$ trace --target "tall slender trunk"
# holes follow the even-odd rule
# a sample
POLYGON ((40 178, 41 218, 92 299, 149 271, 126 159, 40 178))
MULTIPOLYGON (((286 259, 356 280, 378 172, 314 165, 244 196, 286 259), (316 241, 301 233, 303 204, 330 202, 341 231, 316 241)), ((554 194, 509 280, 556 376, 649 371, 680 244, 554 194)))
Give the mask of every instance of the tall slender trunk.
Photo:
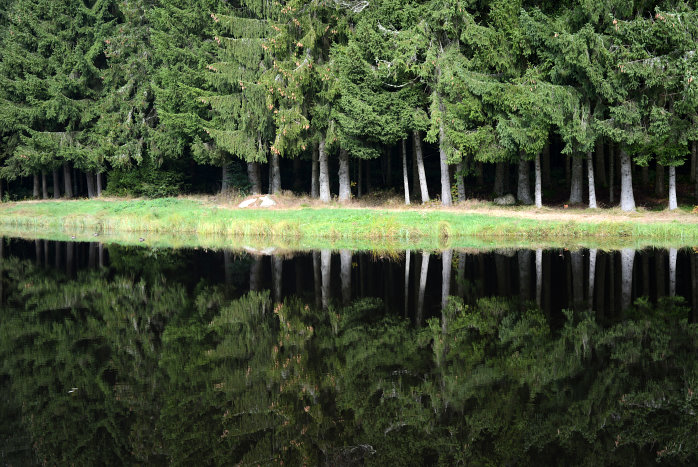
POLYGON ((416 152, 416 147, 414 138, 412 138, 413 144, 412 159, 411 157, 412 165, 412 180, 411 197, 416 203, 420 198, 420 189, 418 169, 417 159, 416 152))
POLYGON ((583 161, 581 157, 574 156, 571 161, 572 165, 570 192, 569 204, 580 204, 583 200, 583 187, 582 183, 583 161))
POLYGON ((247 167, 248 179, 251 186, 251 191, 253 195, 259 195, 262 193, 262 189, 261 176, 258 162, 248 162, 247 167))
POLYGON ((692 323, 698 322, 698 262, 696 254, 690 254, 690 263, 691 271, 690 271, 692 283, 692 311, 693 315, 692 319, 692 323))
POLYGON ((406 249, 405 256, 405 261, 404 284, 404 316, 406 319, 408 315, 409 301, 409 285, 410 269, 411 251, 406 249))
POLYGON ((655 193, 657 197, 663 197, 665 194, 665 187, 664 183, 665 173, 664 166, 658 163, 656 164, 655 183, 655 193))
POLYGON ((595 187, 594 173, 593 160, 593 153, 589 150, 587 157, 588 184, 589 202, 589 209, 595 209, 598 207, 597 205, 595 187))
POLYGON ((103 188, 102 181, 102 174, 103 173, 99 172, 96 175, 96 185, 97 197, 101 197, 102 192, 103 188))
POLYGON ((339 156, 339 169, 338 173, 339 179, 339 192, 338 196, 339 202, 347 202, 351 200, 351 191, 349 171, 349 153, 344 149, 340 149, 339 156))
POLYGON ((44 199, 48 199, 48 189, 46 172, 42 171, 41 177, 42 193, 42 198, 44 199))
POLYGON ((328 157, 326 151, 325 139, 323 137, 319 143, 319 188, 320 200, 325 203, 329 203, 330 199, 329 170, 328 165, 328 157))
POLYGON ((609 143, 608 151, 609 175, 609 202, 611 205, 615 203, 614 191, 615 185, 615 176, 614 172, 615 158, 614 148, 613 143, 609 143))
POLYGON ((674 210, 678 208, 677 200, 676 187, 676 167, 672 165, 668 166, 669 176, 669 210, 674 210))
POLYGON ((493 191, 495 196, 501 196, 505 194, 505 181, 504 183, 506 168, 506 163, 502 162, 497 162, 495 170, 495 178, 493 191))
POLYGON ((319 163, 318 154, 318 146, 314 145, 312 150, 311 173, 311 198, 319 198, 319 180, 318 161, 319 163))
POLYGON ((632 290, 633 268, 635 256, 635 249, 623 249, 621 252, 621 282, 622 286, 621 293, 621 310, 623 311, 631 305, 632 295, 632 290))
POLYGON ((603 139, 599 138, 596 143, 596 158, 595 167, 598 177, 598 181, 602 187, 607 186, 607 180, 605 166, 604 150, 604 146, 603 139))
POLYGON ((79 188, 78 183, 81 179, 77 176, 77 172, 75 168, 71 169, 72 179, 73 194, 75 197, 79 197, 81 193, 80 186, 79 188))
POLYGON ((589 249, 589 269, 588 292, 588 298, 589 310, 593 309, 594 305, 594 293, 595 283, 596 269, 597 249, 589 249))
MULTIPOLYGON (((221 168, 221 193, 224 193, 228 191, 229 187, 229 179, 228 174, 229 164, 227 160, 223 162, 221 168)), ((89 183, 88 185, 88 191, 89 189, 89 183)))
POLYGON ((63 163, 64 181, 64 197, 69 198, 73 198, 73 193, 71 177, 71 171, 68 163, 63 163))
POLYGON ((321 292, 322 304, 322 308, 326 310, 329 306, 330 296, 331 263, 331 250, 327 249, 323 249, 320 253, 321 262, 322 294, 321 292))
POLYGON ((536 282, 536 302, 539 308, 542 308, 542 294, 543 266, 543 249, 537 249, 535 253, 536 282))
POLYGON ((280 256, 276 255, 272 255, 271 259, 272 267, 272 279, 273 295, 273 299, 275 303, 281 303, 282 299, 283 273, 283 260, 280 256))
POLYGON ((441 190, 441 197, 442 205, 447 206, 452 206, 452 200, 450 178, 448 159, 446 152, 444 148, 445 142, 445 138, 443 125, 441 125, 439 135, 439 151, 441 190))
POLYGON ((32 197, 35 199, 39 199, 40 195, 40 179, 38 173, 34 173, 36 174, 33 174, 33 186, 32 197))
POLYGON ((456 169, 456 177, 458 197, 458 201, 462 202, 466 200, 465 185, 464 175, 465 165, 463 161, 462 161, 457 164, 456 169))
POLYGON ((543 150, 542 171, 542 182, 545 186, 549 186, 551 182, 550 153, 550 144, 546 143, 543 150))
POLYGON ((518 172, 517 195, 518 201, 523 204, 528 205, 532 204, 532 201, 530 193, 530 164, 529 160, 525 158, 523 154, 519 154, 518 172))
POLYGON ((635 211, 635 204, 633 192, 632 180, 631 161, 629 156, 623 147, 620 151, 621 175, 621 202, 620 206, 622 211, 635 211))
POLYGON ((403 179, 404 192, 405 204, 408 205, 410 204, 410 199, 409 186, 407 164, 407 144, 404 138, 401 141, 401 148, 403 179))
POLYGON ((675 297, 676 293, 676 274, 677 256, 678 250, 672 247, 669 251, 669 297, 675 297))
POLYGON ((280 194, 281 190, 281 182, 280 161, 279 154, 275 152, 271 152, 271 181, 270 194, 280 194))
POLYGON ((59 174, 57 169, 54 169, 52 173, 53 177, 53 198, 55 199, 59 199, 60 197, 60 187, 59 174))
POLYGON ((415 152, 415 157, 417 165, 417 169, 422 203, 425 203, 429 201, 429 197, 424 166, 423 161, 422 142, 420 132, 416 130, 413 133, 415 152))
POLYGON ((352 251, 344 249, 346 250, 340 250, 340 273, 342 293, 342 301, 345 306, 349 304, 351 300, 351 282, 352 260, 352 251))
POLYGON ((441 309, 443 310, 447 307, 448 299, 450 294, 451 274, 452 268, 453 250, 449 249, 442 252, 442 294, 441 309))
POLYGON ((423 314, 424 301, 427 278, 428 269, 430 257, 430 253, 423 251, 422 254, 421 269, 419 285, 419 292, 417 304, 417 315, 416 320, 418 328, 421 327, 423 314))
POLYGON ((95 196, 94 174, 95 173, 88 171, 85 174, 88 194, 88 198, 93 199, 95 196))
POLYGON ((535 205, 538 209, 542 207, 542 189, 541 158, 539 152, 535 158, 535 205))

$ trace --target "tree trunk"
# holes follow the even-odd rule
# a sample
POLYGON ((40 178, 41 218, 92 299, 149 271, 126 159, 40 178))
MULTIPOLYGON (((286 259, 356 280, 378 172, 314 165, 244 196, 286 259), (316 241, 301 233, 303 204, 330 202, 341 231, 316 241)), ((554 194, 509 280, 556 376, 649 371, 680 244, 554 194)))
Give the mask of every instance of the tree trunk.
POLYGON ((54 169, 52 175, 53 173, 53 198, 55 199, 59 199, 60 197, 60 186, 59 175, 58 170, 54 169))
POLYGON ((458 261, 457 286, 457 295, 465 300, 465 279, 466 269, 467 255, 463 252, 458 252, 458 261))
POLYGON ((48 199, 48 189, 46 172, 42 171, 41 177, 42 193, 42 199, 48 199))
POLYGON ((409 185, 407 165, 407 147, 406 149, 407 144, 404 138, 401 141, 401 154, 402 158, 403 178, 405 204, 408 205, 410 204, 410 200, 409 185))
POLYGON ((620 149, 621 175, 621 202, 620 206, 622 211, 635 211, 635 205, 632 182, 631 160, 625 149, 620 149))
POLYGON ((71 171, 68 163, 63 163, 64 179, 64 198, 72 198, 73 194, 71 176, 71 171))
POLYGON ((671 248, 669 251, 669 297, 675 297, 676 293, 676 276, 677 254, 677 249, 671 248))
POLYGON ((535 158, 535 206, 538 208, 542 208, 542 185, 541 162, 541 158, 539 152, 535 158))
POLYGON ((442 252, 442 296, 441 307, 442 311, 446 308, 450 294, 452 264, 453 250, 449 249, 442 252))
POLYGON ((349 153, 344 149, 340 149, 339 156, 339 169, 338 173, 339 177, 339 193, 338 198, 340 203, 344 203, 351 200, 351 191, 349 169, 349 153))
POLYGON ((409 299, 409 285, 410 269, 411 251, 406 249, 405 256, 405 261, 404 284, 404 317, 406 318, 408 317, 409 299))
POLYGON ((313 261, 313 275, 314 281, 315 303, 315 308, 320 309, 322 305, 322 295, 321 266, 320 251, 313 251, 312 255, 313 261))
POLYGON ((587 157, 588 181, 589 205, 589 209, 595 209, 598 207, 597 205, 595 187, 594 173, 593 160, 593 154, 590 150, 587 157))
POLYGON ((495 196, 499 197, 505 195, 505 181, 504 183, 506 168, 506 164, 503 162, 497 162, 495 170, 495 178, 493 191, 495 196))
POLYGON ((322 307, 324 311, 329 307, 330 295, 331 264, 331 250, 327 249, 323 249, 320 253, 321 263, 321 270, 322 286, 321 291, 322 307))
POLYGON ((78 183, 81 179, 77 175, 76 169, 74 167, 71 171, 72 177, 73 196, 78 197, 80 196, 81 191, 78 185, 78 183))
POLYGON ((600 137, 596 143, 596 160, 595 167, 598 177, 598 181, 602 187, 607 187, 607 181, 605 168, 604 147, 603 141, 600 137))
POLYGON ((419 183, 420 190, 421 194, 422 203, 425 203, 429 201, 429 197, 423 160, 422 144, 421 137, 419 131, 414 131, 413 135, 414 139, 415 153, 419 183))
POLYGON ((572 288, 573 304, 573 309, 580 309, 584 301, 583 290, 584 290, 583 263, 583 258, 581 250, 570 251, 572 274, 572 280, 573 284, 572 288))
POLYGON ((623 249, 621 252, 621 282, 622 286, 621 305, 621 311, 623 311, 631 305, 632 295, 632 289, 633 269, 635 254, 635 250, 631 249, 623 249))
POLYGON ((350 250, 340 250, 340 261, 341 263, 340 270, 342 293, 342 300, 344 305, 347 306, 351 301, 351 282, 352 260, 352 254, 350 250))
POLYGON ((95 196, 94 174, 95 173, 88 171, 85 174, 88 194, 88 198, 93 199, 95 196))
POLYGON ((40 181, 39 176, 36 172, 34 175, 33 173, 33 186, 32 197, 35 199, 39 199, 40 195, 40 181))
MULTIPOLYGON (((229 188, 229 184, 228 171, 229 165, 228 161, 224 161, 222 164, 221 169, 221 193, 224 193, 223 194, 227 192, 229 188)), ((89 189, 89 184, 88 186, 88 191, 89 189)))
POLYGON ((96 183, 97 197, 101 197, 102 192, 103 188, 102 183, 102 173, 100 172, 96 174, 96 183))
POLYGON ((419 285, 419 292, 417 306, 417 318, 416 316, 417 327, 420 328, 422 323, 423 310, 425 293, 427 278, 428 269, 430 257, 430 253, 423 251, 422 254, 421 269, 419 285))
POLYGON ((546 143, 543 150, 542 171, 542 183, 546 186, 550 186, 551 180, 551 176, 550 171, 551 173, 550 162, 550 144, 546 143))
POLYGON ((274 255, 271 257, 272 269, 272 279, 273 295, 273 299, 275 303, 281 303, 282 299, 283 273, 283 260, 279 255, 274 255))
POLYGON ((658 163, 656 164, 655 189, 655 193, 657 197, 663 197, 665 194, 665 187, 664 183, 665 173, 664 166, 658 163))
POLYGON ((524 205, 531 205, 532 201, 530 193, 530 161, 524 158, 523 154, 520 154, 519 158, 518 169, 517 200, 524 205))
POLYGON ((281 190, 281 182, 280 161, 279 154, 272 151, 271 156, 271 173, 270 194, 280 194, 281 190))
POLYGON ((319 198, 319 185, 318 160, 318 147, 314 145, 312 150, 311 173, 311 198, 319 198))
POLYGON ((676 187, 676 167, 672 165, 668 167, 669 175, 669 210, 674 210, 678 208, 677 200, 676 187))
POLYGON ((259 195, 262 193, 262 189, 261 176, 258 162, 248 162, 247 167, 248 179, 251 186, 251 191, 253 195, 259 195))
POLYGON ((466 200, 465 185, 464 175, 465 165, 463 161, 462 161, 457 164, 456 169, 456 177, 458 197, 458 201, 463 202, 466 200))
POLYGON ((531 288, 530 279, 530 268, 531 256, 532 250, 524 249, 518 251, 517 255, 518 257, 519 279, 519 295, 522 302, 524 302, 530 299, 530 292, 531 288))
POLYGON ((583 162, 581 157, 574 156, 571 161, 572 165, 570 192, 569 204, 580 204, 583 200, 582 170, 583 162))
POLYGON ((588 298, 589 308, 591 311, 594 307, 594 293, 595 283, 596 269, 597 249, 589 249, 589 267, 588 298))
POLYGON ((665 284, 666 280, 664 254, 665 250, 661 249, 657 249, 655 252, 655 266, 656 288, 657 298, 665 297, 665 284))
POLYGON ((615 201, 614 193, 615 183, 615 177, 614 170, 615 160, 614 147, 612 142, 609 145, 608 157, 609 163, 609 202, 612 206, 615 201))
POLYGON ((319 186, 320 200, 325 203, 329 203, 330 199, 329 169, 328 166, 328 157, 326 151, 325 139, 324 138, 320 140, 319 147, 319 186))

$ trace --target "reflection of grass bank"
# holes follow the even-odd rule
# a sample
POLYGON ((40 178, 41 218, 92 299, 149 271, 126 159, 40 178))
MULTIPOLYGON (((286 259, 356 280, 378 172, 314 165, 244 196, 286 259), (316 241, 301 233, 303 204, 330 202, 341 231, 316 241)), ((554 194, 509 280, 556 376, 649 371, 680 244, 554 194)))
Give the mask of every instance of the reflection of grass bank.
POLYGON ((673 221, 647 222, 642 217, 617 221, 588 218, 557 220, 499 216, 491 216, 481 212, 471 213, 430 209, 415 210, 358 209, 346 208, 311 208, 272 210, 246 210, 222 208, 199 200, 179 199, 159 199, 155 200, 132 200, 52 201, 7 204, 0 208, 0 227, 7 233, 46 235, 66 234, 86 237, 96 233, 127 237, 131 234, 146 236, 158 235, 170 239, 165 242, 177 244, 176 238, 197 238, 190 244, 205 243, 217 237, 216 243, 261 243, 273 242, 299 247, 310 247, 354 245, 358 248, 377 246, 394 247, 412 247, 467 246, 471 243, 484 244, 516 244, 521 245, 553 242, 557 244, 616 244, 620 246, 653 243, 692 244, 698 239, 698 224, 673 221))

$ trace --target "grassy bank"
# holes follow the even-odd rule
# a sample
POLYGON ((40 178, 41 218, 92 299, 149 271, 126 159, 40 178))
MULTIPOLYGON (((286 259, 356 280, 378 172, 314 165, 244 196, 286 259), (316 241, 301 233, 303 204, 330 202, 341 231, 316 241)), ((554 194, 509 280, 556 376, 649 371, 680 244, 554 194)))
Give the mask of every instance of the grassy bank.
POLYGON ((558 220, 517 217, 513 211, 511 215, 490 215, 485 212, 460 212, 455 210, 421 209, 410 210, 325 207, 302 207, 290 209, 234 209, 205 200, 177 198, 150 200, 91 200, 8 203, 0 206, 0 229, 6 232, 87 236, 97 233, 103 235, 135 234, 140 235, 157 234, 173 237, 213 237, 243 240, 272 240, 293 245, 324 243, 336 244, 357 243, 368 246, 374 244, 439 245, 449 242, 463 243, 464 239, 477 239, 478 243, 556 242, 585 241, 623 243, 666 242, 686 245, 698 242, 698 225, 685 219, 648 222, 644 217, 615 220, 611 218, 591 219, 581 216, 558 220))

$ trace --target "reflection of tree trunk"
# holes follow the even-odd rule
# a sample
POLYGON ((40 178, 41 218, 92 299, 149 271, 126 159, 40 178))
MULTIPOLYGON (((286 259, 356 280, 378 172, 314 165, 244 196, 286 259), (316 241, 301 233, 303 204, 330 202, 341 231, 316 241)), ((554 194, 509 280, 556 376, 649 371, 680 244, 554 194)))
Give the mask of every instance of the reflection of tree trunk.
MULTIPOLYGON (((44 259, 43 263, 45 268, 48 268, 49 264, 49 244, 48 240, 43 240, 43 255, 44 259)), ((3 237, 0 237, 0 242, 2 238, 3 237)))
POLYGON ((250 291, 261 291, 261 281, 262 261, 260 256, 254 255, 252 257, 252 261, 250 265, 250 291))
POLYGON ((467 258, 465 253, 459 251, 458 256, 458 264, 457 287, 457 295, 465 300, 465 286, 466 260, 467 258))
MULTIPOLYGON (((608 282, 609 288, 609 316, 613 316, 615 311, 615 290, 616 286, 615 279, 615 253, 611 251, 608 255, 609 267, 609 278, 608 282)), ((610 175, 609 173, 609 178, 611 178, 610 175)))
POLYGON ((414 140, 415 154, 415 158, 417 166, 417 171, 422 202, 425 203, 429 201, 429 197, 423 160, 422 144, 421 137, 419 131, 414 131, 413 134, 414 140))
POLYGON ((594 293, 595 283, 596 269, 597 249, 589 249, 589 284, 588 295, 589 309, 594 309, 594 293))
POLYGON ((650 269, 649 264, 649 251, 642 251, 641 255, 642 265, 642 276, 643 280, 642 287, 642 293, 638 295, 650 297, 650 277, 649 273, 650 269))
POLYGON ((340 202, 348 202, 351 198, 351 194, 349 170, 349 154, 345 149, 341 149, 339 155, 339 169, 338 173, 339 179, 339 191, 338 198, 340 202))
POLYGON ((55 267, 57 270, 61 268, 62 260, 62 244, 58 242, 55 242, 55 267))
POLYGON ((572 274, 572 284, 573 306, 577 310, 584 301, 583 291, 584 289, 584 283, 583 270, 584 270, 582 250, 570 251, 572 274))
POLYGON ((273 255, 271 259, 272 265, 273 298, 275 303, 280 303, 282 299, 282 290, 283 268, 283 259, 277 255, 273 255))
POLYGON ((232 258, 230 250, 223 250, 224 279, 224 283, 228 286, 232 285, 232 268, 233 270, 232 258))
POLYGON ((656 283, 657 299, 664 297, 666 293, 665 289, 666 273, 665 269, 664 252, 665 250, 661 249, 657 249, 655 252, 655 265, 656 283))
POLYGON ((404 285, 404 315, 406 319, 408 315, 409 297, 409 285, 410 269, 411 251, 406 249, 405 256, 405 262, 404 285))
POLYGON ((531 250, 519 250, 518 253, 519 285, 519 294, 521 302, 524 302, 530 299, 530 274, 531 250))
POLYGON ((94 269, 96 268, 97 254, 97 243, 93 242, 89 242, 88 255, 88 268, 90 269, 94 269))
POLYGON ((622 312, 631 305, 632 295, 633 269, 635 254, 635 250, 631 249, 623 249, 621 252, 621 280, 622 284, 621 307, 622 312))
POLYGON ((315 304, 318 309, 322 306, 321 281, 321 270, 320 251, 313 251, 312 255, 313 257, 313 272, 314 282, 315 300, 315 304))
POLYGON ((98 250, 98 257, 99 267, 100 269, 104 267, 104 247, 103 243, 99 243, 98 250))
POLYGON ((495 267, 497 276, 498 292, 498 296, 509 296, 509 286, 510 286, 508 278, 508 265, 507 258, 501 254, 495 253, 495 267))
POLYGON ((598 265, 596 268, 596 278, 595 282, 596 296, 596 306, 597 316, 599 320, 603 317, 605 306, 605 281, 607 257, 603 252, 599 257, 598 265))
POLYGON ((341 276, 342 296, 343 304, 348 305, 351 300, 351 280, 352 258, 352 254, 350 250, 340 250, 341 272, 341 276))
POLYGON ((422 251, 421 271, 419 285, 419 292, 417 304, 417 314, 416 321, 417 327, 421 327, 423 314, 423 310, 424 300, 427 278, 428 269, 430 257, 430 253, 422 251))
POLYGON ((542 249, 537 249, 535 257, 536 279, 536 302, 539 308, 542 308, 542 290, 543 268, 542 260, 543 258, 543 253, 542 249))
POLYGON ((552 272, 552 256, 549 251, 549 253, 543 256, 543 278, 545 278, 547 273, 548 280, 543 279, 543 307, 545 311, 546 316, 550 317, 552 306, 551 296, 552 292, 551 278, 552 272))
POLYGON ((635 211, 635 205, 632 182, 632 170, 630 157, 624 149, 621 149, 620 153, 621 171, 621 210, 626 211, 635 211))
POLYGON ((671 248, 669 251, 669 297, 675 297, 676 293, 676 275, 677 253, 677 249, 671 248))
POLYGON ((73 272, 73 266, 74 256, 75 244, 72 242, 66 242, 66 275, 72 278, 73 272))
POLYGON ((327 309, 329 305, 330 297, 330 288, 331 266, 331 250, 323 249, 320 254, 321 260, 322 293, 322 308, 327 309))
POLYGON ((696 253, 692 253, 690 256, 691 271, 692 289, 692 302, 693 322, 698 321, 698 262, 696 259, 696 253))
POLYGON ((410 204, 410 199, 409 186, 407 164, 407 155, 406 140, 402 138, 401 143, 401 154, 402 158, 403 178, 405 204, 408 205, 410 204))
POLYGON ((35 249, 35 261, 37 266, 41 266, 41 260, 42 256, 41 251, 41 241, 37 239, 35 241, 34 239, 35 249))
POLYGON ((453 250, 449 249, 442 252, 442 300, 441 305, 442 311, 446 307, 450 293, 451 277, 452 264, 453 250))

